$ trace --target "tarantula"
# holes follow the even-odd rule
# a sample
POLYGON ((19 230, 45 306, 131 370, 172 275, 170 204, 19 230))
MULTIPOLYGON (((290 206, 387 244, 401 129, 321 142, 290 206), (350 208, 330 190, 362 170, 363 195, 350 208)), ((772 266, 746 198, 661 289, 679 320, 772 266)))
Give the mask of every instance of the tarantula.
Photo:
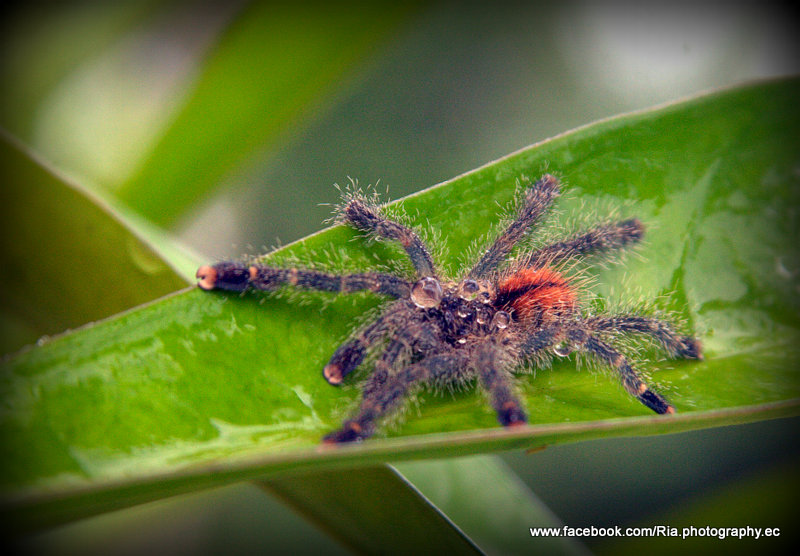
POLYGON ((197 270, 199 288, 241 291, 249 289, 272 290, 285 285, 316 290, 346 293, 368 290, 394 299, 375 320, 358 331, 335 351, 322 373, 330 385, 338 385, 363 362, 368 353, 375 352, 374 369, 363 384, 359 410, 337 430, 323 437, 327 443, 351 442, 372 436, 378 421, 397 409, 412 388, 425 383, 443 384, 475 379, 484 389, 501 425, 508 427, 523 425, 528 421, 522 403, 514 392, 512 373, 525 362, 542 362, 551 354, 562 355, 579 350, 616 370, 626 391, 658 414, 674 413, 674 407, 645 384, 629 362, 607 339, 615 333, 635 333, 651 336, 674 358, 702 359, 699 340, 677 332, 669 323, 650 316, 631 314, 583 316, 579 307, 577 286, 560 269, 564 263, 592 252, 617 250, 639 242, 645 230, 638 218, 603 225, 509 260, 509 254, 548 209, 561 190, 557 178, 547 174, 526 190, 515 217, 467 274, 455 282, 440 276, 427 247, 413 230, 383 215, 381 210, 357 195, 348 196, 339 210, 339 220, 377 238, 399 242, 408 255, 417 275, 412 281, 389 273, 371 272, 339 275, 308 269, 274 267, 226 261, 197 270))

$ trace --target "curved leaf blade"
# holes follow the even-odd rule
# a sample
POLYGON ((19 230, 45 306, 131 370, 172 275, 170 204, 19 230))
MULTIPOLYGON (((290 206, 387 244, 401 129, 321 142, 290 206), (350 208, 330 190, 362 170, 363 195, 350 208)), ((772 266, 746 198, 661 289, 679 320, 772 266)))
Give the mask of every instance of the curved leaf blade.
POLYGON ((116 192, 133 209, 159 225, 170 225, 223 181, 231 170, 266 148, 288 130, 289 124, 300 121, 319 100, 321 93, 329 90, 363 57, 367 57, 385 35, 406 15, 408 7, 388 4, 343 3, 309 6, 296 4, 251 3, 226 30, 214 51, 204 63, 197 82, 189 93, 181 110, 133 174, 116 192))
POLYGON ((497 456, 482 455, 465 458, 409 462, 397 465, 397 469, 458 525, 488 554, 524 554, 532 551, 556 554, 588 556, 589 552, 584 546, 574 539, 562 537, 548 537, 532 538, 523 533, 534 527, 560 527, 564 524, 541 502, 497 456))
MULTIPOLYGON (((422 407, 401 426, 361 446, 318 453, 318 437, 338 424, 358 395, 356 388, 332 389, 319 377, 319 370, 352 325, 352 318, 379 303, 373 297, 329 298, 308 294, 304 307, 283 299, 187 291, 28 351, 5 364, 0 391, 5 404, 1 420, 5 492, 16 492, 12 507, 47 523, 212 485, 299 470, 486 451, 623 434, 653 434, 797 414, 798 301, 795 288, 800 259, 795 245, 797 193, 798 79, 728 90, 661 108, 603 121, 531 147, 405 200, 405 209, 433 229, 448 230, 446 263, 452 267, 471 241, 485 233, 498 214, 496 203, 511 200, 518 175, 538 175, 546 165, 566 177, 574 195, 561 206, 620 204, 628 198, 636 202, 629 210, 650 225, 652 232, 640 258, 600 272, 596 292, 602 301, 615 297, 610 285, 620 280, 646 299, 666 294, 671 309, 689 320, 706 344, 707 361, 652 363, 647 368, 681 413, 673 418, 647 417, 647 410, 627 397, 612 378, 576 370, 573 362, 563 362, 520 381, 533 426, 523 431, 500 431, 480 395, 465 391, 446 396, 425 395, 422 407)), ((354 233, 339 227, 314 235, 286 251, 308 255, 346 251, 353 264, 367 265, 373 252, 389 260, 397 254, 394 248, 349 242, 354 233)))
POLYGON ((423 494, 395 470, 387 466, 379 466, 305 474, 257 481, 260 486, 297 510, 357 553, 383 553, 388 545, 397 553, 417 553, 483 554, 449 519, 427 500, 423 494))
POLYGON ((3 274, 0 280, 2 319, 6 326, 21 332, 2 335, 2 353, 7 353, 37 340, 40 336, 56 334, 117 313, 184 287, 186 283, 154 251, 150 244, 135 234, 123 223, 119 213, 106 203, 64 180, 43 165, 21 146, 5 134, 0 134, 0 194, 3 274))

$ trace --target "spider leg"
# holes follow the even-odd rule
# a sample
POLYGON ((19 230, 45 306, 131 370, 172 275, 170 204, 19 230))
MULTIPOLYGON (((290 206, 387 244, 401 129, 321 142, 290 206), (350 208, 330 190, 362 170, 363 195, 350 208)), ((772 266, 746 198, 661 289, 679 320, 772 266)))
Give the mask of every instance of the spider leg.
POLYGON ((530 358, 535 357, 538 353, 554 344, 558 336, 563 331, 563 326, 548 326, 536 330, 520 341, 519 345, 520 353, 523 358, 530 358))
POLYGON ((271 290, 284 285, 288 285, 315 290, 345 293, 366 290, 396 298, 408 297, 412 286, 406 280, 389 274, 372 272, 338 275, 313 270, 292 268, 277 268, 261 265, 251 265, 235 262, 223 262, 212 266, 202 266, 197 270, 198 285, 205 290, 218 289, 236 291, 243 291, 248 289, 271 290))
POLYGON ((594 251, 605 251, 622 248, 630 244, 640 241, 644 234, 644 225, 637 219, 631 219, 621 222, 599 226, 575 237, 539 249, 529 255, 525 266, 535 268, 556 263, 594 251))
POLYGON ((411 348, 405 340, 396 339, 391 341, 380 357, 378 361, 376 361, 374 370, 362 387, 362 396, 368 398, 373 396, 376 391, 384 387, 384 386, 396 367, 397 361, 410 353, 411 348))
POLYGON ((325 436, 322 442, 329 443, 337 443, 350 442, 365 439, 373 434, 377 420, 397 409, 409 391, 421 383, 429 382, 449 375, 465 365, 467 361, 466 350, 455 350, 450 352, 433 355, 405 367, 395 374, 380 371, 370 377, 364 387, 360 407, 355 416, 344 421, 341 428, 325 436))
MULTIPOLYGON (((365 397, 373 396, 373 391, 380 389, 394 369, 396 369, 401 358, 408 357, 413 353, 421 354, 430 353, 435 349, 439 341, 437 335, 440 331, 433 323, 423 324, 418 318, 414 318, 415 311, 402 314, 398 320, 404 326, 398 326, 394 332, 394 336, 375 364, 375 369, 363 386, 361 394, 365 397)), ((453 373, 448 373, 445 378, 454 379, 460 375, 453 373)), ((432 378, 440 378, 441 375, 437 375, 432 378)))
POLYGON ((702 349, 699 341, 695 337, 678 334, 668 323, 656 318, 636 315, 617 315, 593 317, 586 320, 587 327, 596 331, 616 331, 640 333, 650 335, 660 342, 671 356, 689 359, 702 359, 702 349))
POLYGON ((513 391, 513 379, 508 366, 506 349, 494 342, 488 341, 479 346, 474 353, 473 365, 481 385, 489 396, 491 405, 497 414, 498 421, 505 427, 524 425, 527 421, 527 417, 520 401, 513 391))
POLYGON ((362 329, 352 338, 337 348, 330 360, 323 370, 323 376, 331 385, 339 385, 345 377, 361 364, 369 348, 378 342, 390 332, 408 319, 408 305, 402 302, 397 302, 391 306, 374 321, 362 329))
POLYGON ((343 220, 359 230, 370 233, 382 238, 399 242, 409 256, 419 278, 436 275, 434 264, 429 251, 418 235, 411 229, 399 223, 385 217, 359 198, 353 196, 341 209, 341 216, 343 220))
POLYGON ((675 413, 675 408, 671 405, 659 394, 650 389, 642 380, 624 356, 612 347, 590 333, 586 333, 582 345, 585 351, 609 363, 619 373, 623 386, 628 393, 635 397, 643 404, 658 414, 675 413))
POLYGON ((484 278, 499 266, 515 246, 546 211, 555 198, 559 193, 559 181, 551 175, 545 175, 528 189, 527 189, 522 207, 518 211, 515 219, 495 241, 491 247, 487 250, 468 275, 473 278, 484 278))

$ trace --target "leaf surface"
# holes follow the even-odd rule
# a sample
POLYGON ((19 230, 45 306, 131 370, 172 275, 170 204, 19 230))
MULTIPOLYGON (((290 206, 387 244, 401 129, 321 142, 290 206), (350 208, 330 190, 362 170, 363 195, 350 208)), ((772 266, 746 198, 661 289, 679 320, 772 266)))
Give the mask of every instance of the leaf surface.
POLYGON ((382 553, 390 546, 392 552, 401 553, 420 552, 424 553, 481 554, 480 550, 443 514, 436 509, 419 491, 400 474, 389 466, 380 465, 363 468, 332 470, 257 481, 266 491, 272 493, 358 553, 382 553))
POLYGON ((114 207, 66 180, 37 161, 28 150, 4 134, 0 134, 0 198, 3 272, 0 278, 0 310, 3 326, 0 346, 5 354, 37 340, 40 336, 56 334, 117 313, 185 287, 186 283, 156 252, 149 241, 126 226, 121 215, 114 207))

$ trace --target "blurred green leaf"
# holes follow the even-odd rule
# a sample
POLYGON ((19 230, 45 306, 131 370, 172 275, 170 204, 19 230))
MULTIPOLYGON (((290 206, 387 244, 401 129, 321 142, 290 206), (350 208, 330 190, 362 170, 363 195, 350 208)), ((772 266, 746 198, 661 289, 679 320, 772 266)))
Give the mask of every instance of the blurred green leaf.
POLYGON ((149 244, 133 233, 121 222, 119 214, 107 204, 81 190, 50 171, 6 135, 0 136, 0 192, 2 248, 0 255, 4 270, 0 279, 0 309, 3 323, 0 347, 6 353, 36 341, 40 336, 53 334, 110 316, 184 287, 186 283, 153 251, 149 244))
POLYGON ((524 553, 533 549, 544 550, 549 554, 585 554, 585 548, 569 539, 549 538, 531 539, 527 532, 529 527, 558 527, 562 525, 544 504, 538 500, 500 459, 493 456, 469 457, 399 463, 392 468, 384 466, 315 472, 272 478, 256 482, 278 496, 345 545, 364 553, 384 552, 390 546, 394 552, 407 554, 409 550, 433 552, 442 547, 449 551, 474 549, 464 541, 464 533, 488 554, 509 554, 524 553))
POLYGON ((728 486, 694 499, 686 500, 680 508, 661 515, 651 522, 636 524, 635 527, 667 526, 676 530, 677 536, 661 536, 658 543, 653 543, 653 538, 649 536, 620 539, 611 539, 596 546, 598 554, 630 555, 641 554, 644 549, 649 555, 674 554, 676 549, 693 553, 707 553, 724 549, 726 554, 782 553, 793 541, 796 519, 797 495, 800 490, 800 479, 797 472, 800 461, 794 458, 765 472, 743 477, 728 486), (755 532, 756 528, 760 536, 756 539, 755 532), (765 534, 767 529, 773 532, 769 535, 765 534))
POLYGON ((37 124, 42 116, 41 111, 51 97, 87 60, 108 49, 150 17, 163 2, 156 0, 127 0, 100 5, 93 2, 63 2, 46 5, 28 5, 26 10, 17 5, 4 12, 3 31, 0 41, 0 50, 4 53, 0 60, 0 121, 5 128, 28 144, 32 144, 37 133, 37 124))
MULTIPOLYGON (((472 241, 484 235, 498 216, 498 206, 511 200, 520 174, 535 177, 546 169, 564 177, 572 193, 559 204, 565 213, 624 205, 619 212, 640 217, 650 228, 647 244, 624 264, 597 272, 598 305, 663 297, 664 305, 687 320, 705 342, 706 362, 650 362, 643 367, 681 412, 672 418, 654 416, 623 392, 614 378, 577 369, 569 360, 521 379, 520 386, 531 412, 531 427, 504 432, 480 395, 472 392, 420 396, 424 402, 403 424, 361 445, 321 452, 316 446, 321 435, 337 426, 359 396, 355 387, 330 388, 318 374, 335 347, 352 329, 354 317, 380 302, 365 295, 331 299, 321 294, 300 295, 303 305, 291 299, 188 291, 22 353, 4 364, 0 394, 4 402, 0 430, 7 509, 42 526, 172 494, 239 480, 393 460, 456 455, 614 435, 662 433, 797 414, 798 297, 797 184, 800 80, 786 80, 739 88, 597 123, 523 150, 403 201, 405 210, 422 227, 445 232, 443 261, 451 270, 472 241)), ((397 258, 394 246, 353 243, 354 232, 335 226, 281 252, 320 262, 344 253, 352 267, 397 258)))
POLYGON ((174 120, 140 166, 118 191, 121 199, 155 223, 163 225, 171 223, 223 182, 229 171, 270 146, 302 118, 336 85, 358 60, 367 58, 381 40, 393 31, 409 10, 409 6, 386 3, 366 4, 362 2, 321 4, 253 2, 227 30, 203 67, 197 81, 174 120))
POLYGON ((559 527, 563 525, 552 513, 497 456, 483 456, 409 462, 396 465, 397 470, 441 510, 488 554, 523 554, 532 552, 551 554, 588 554, 587 549, 573 539, 553 537, 532 538, 528 533, 531 527, 559 527))
POLYGON ((406 554, 415 553, 479 554, 480 552, 447 517, 437 510, 417 489, 394 470, 386 466, 363 467, 316 473, 303 474, 263 480, 258 483, 357 553, 369 554, 382 553, 406 554))

